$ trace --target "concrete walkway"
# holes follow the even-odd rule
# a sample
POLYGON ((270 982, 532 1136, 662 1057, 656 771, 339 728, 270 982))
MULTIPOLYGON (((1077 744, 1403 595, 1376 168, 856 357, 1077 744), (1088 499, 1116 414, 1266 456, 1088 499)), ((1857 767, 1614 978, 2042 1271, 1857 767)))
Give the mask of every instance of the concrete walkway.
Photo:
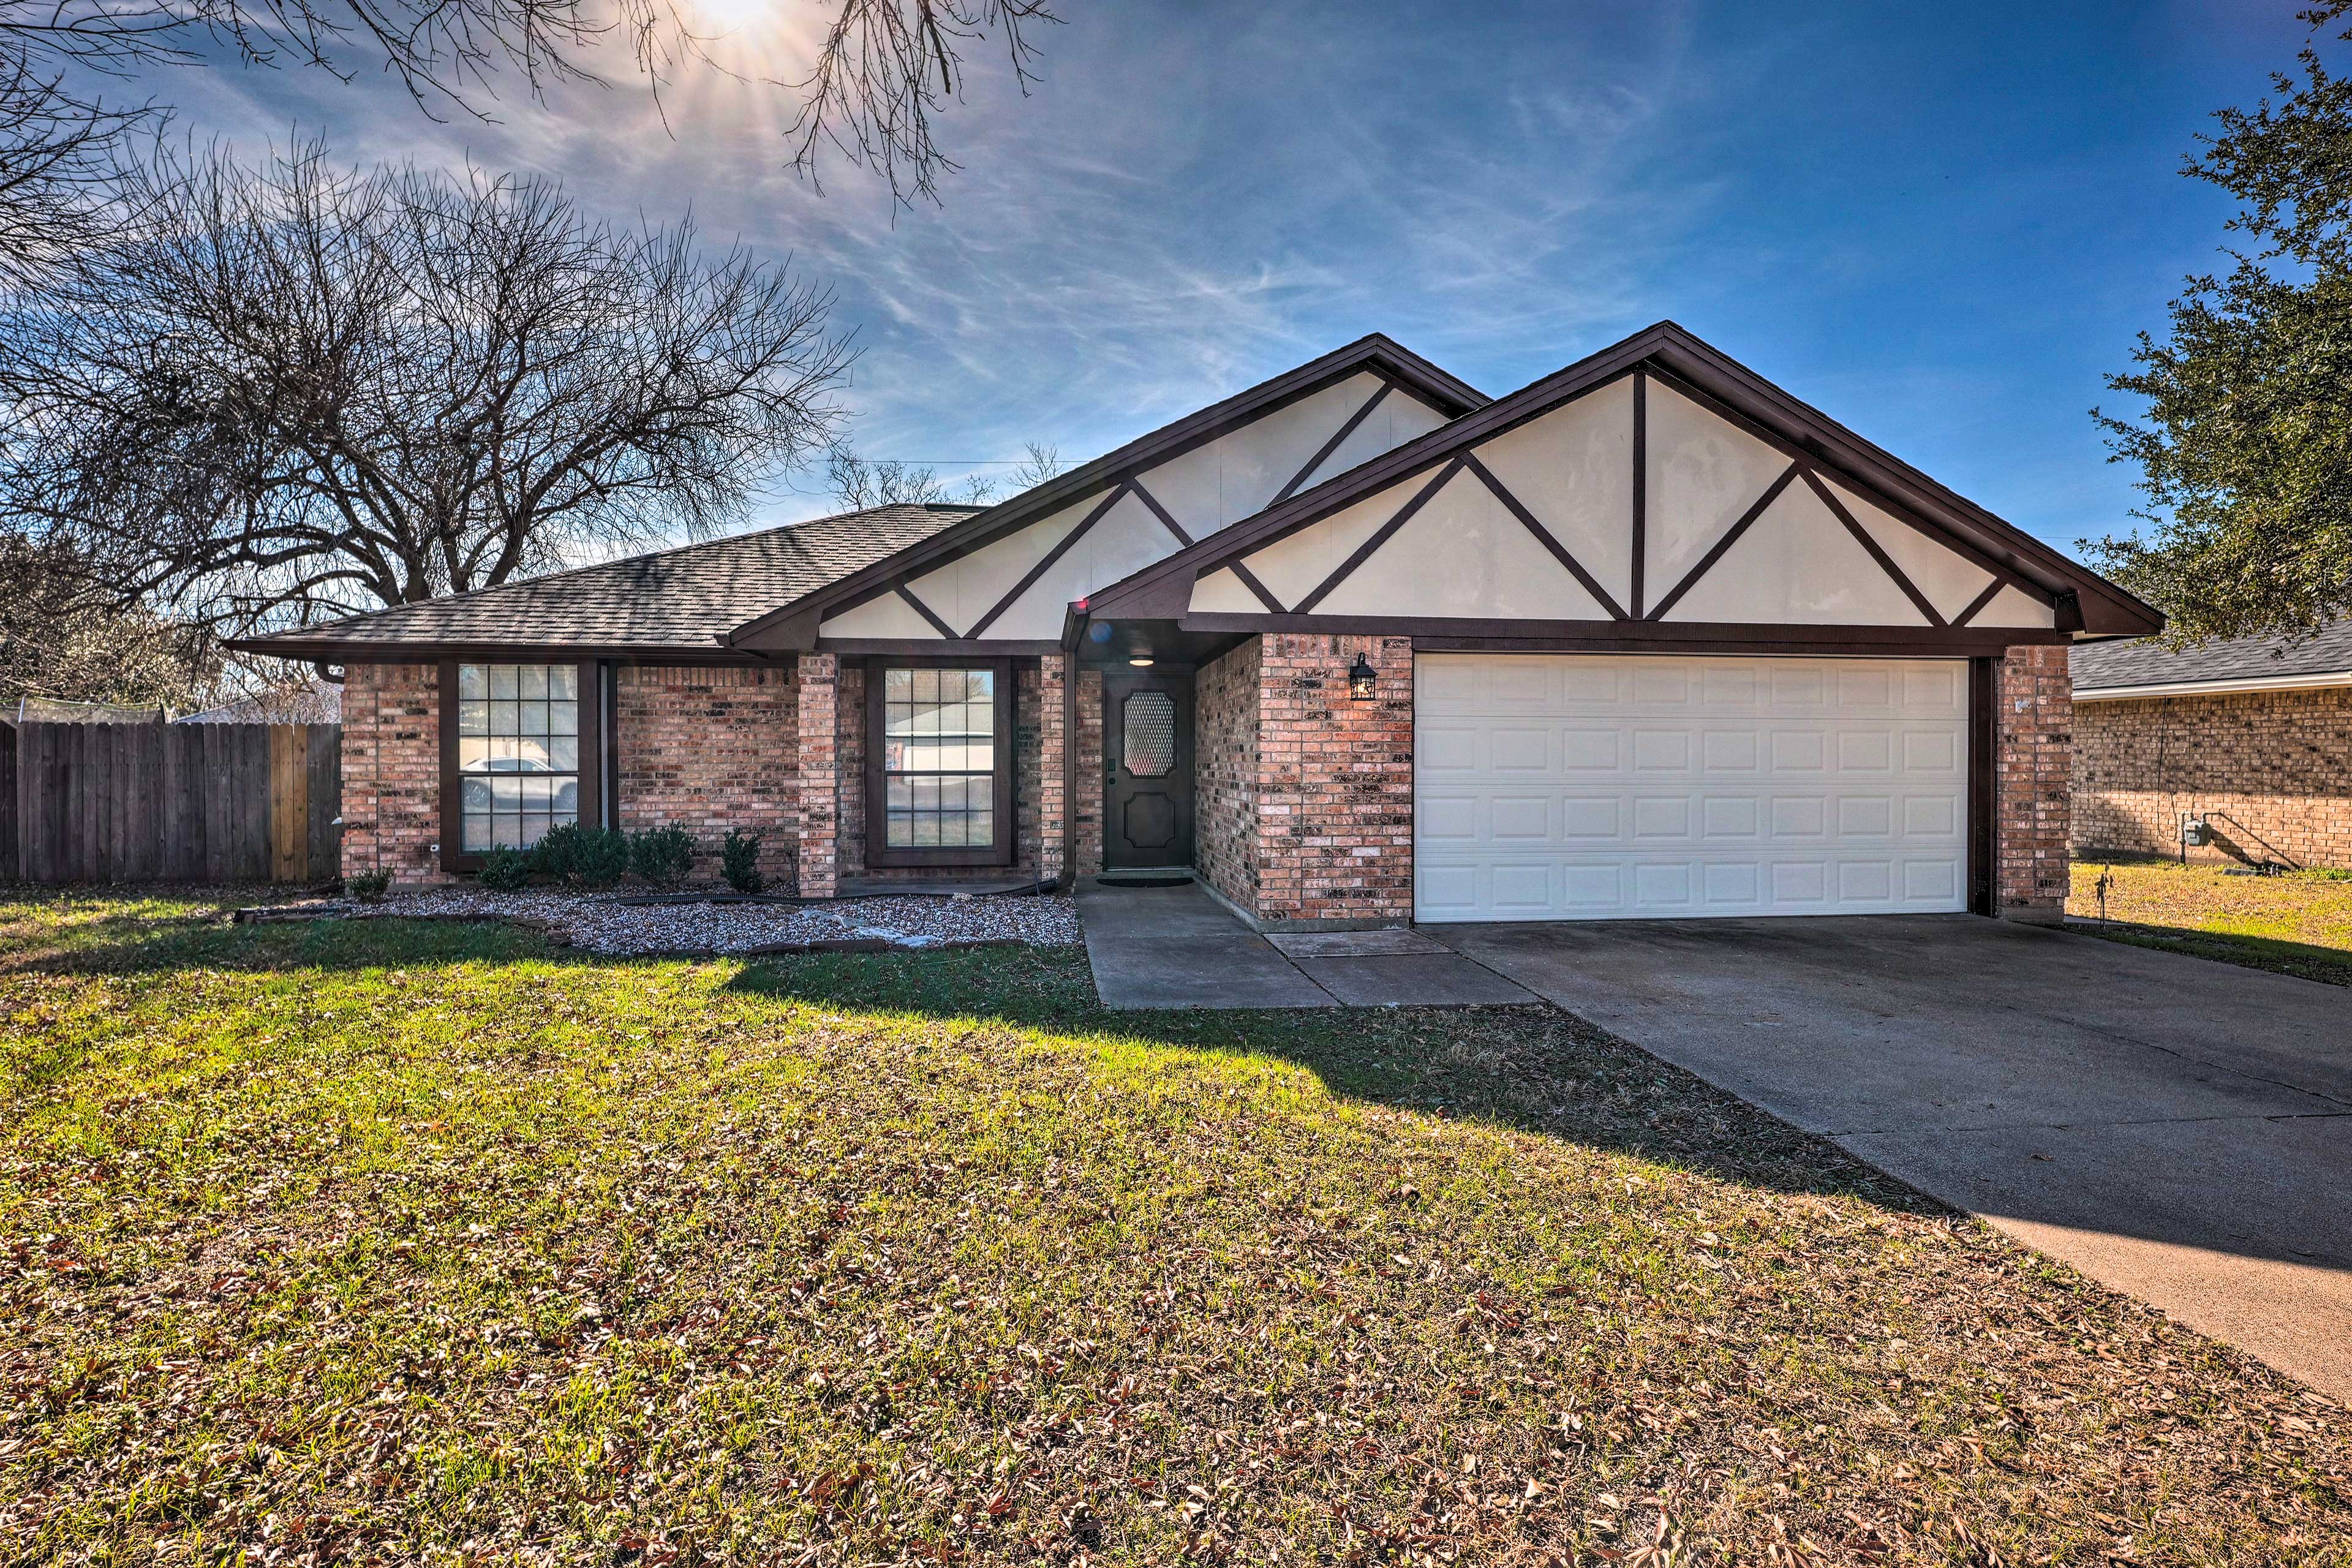
POLYGON ((1980 1215, 2017 1238, 2338 1397, 2352 1402, 2352 993, 2343 988, 2007 922, 1958 916, 1424 927, 1456 950, 1608 1030, 1840 1145, 1931 1195, 1980 1215))
POLYGON ((1338 1005, 1451 1005, 1535 1004, 1537 995, 1425 936, 1402 930, 1267 937, 1255 932, 1193 882, 1160 887, 1106 887, 1088 878, 1076 892, 1097 989, 1106 1005, 1119 1009, 1328 1007, 1338 1005))

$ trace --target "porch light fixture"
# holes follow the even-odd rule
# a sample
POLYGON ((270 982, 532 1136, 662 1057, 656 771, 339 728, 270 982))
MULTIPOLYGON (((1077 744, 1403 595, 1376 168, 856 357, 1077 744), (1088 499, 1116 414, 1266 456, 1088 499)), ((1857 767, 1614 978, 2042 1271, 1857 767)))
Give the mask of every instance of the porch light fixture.
POLYGON ((1136 655, 1130 657, 1128 661, 1131 666, 1140 668, 1149 668, 1154 664, 1154 658, 1149 655, 1136 655))
POLYGON ((1360 650, 1348 673, 1349 697, 1360 700, 1371 699, 1376 693, 1377 674, 1360 650))

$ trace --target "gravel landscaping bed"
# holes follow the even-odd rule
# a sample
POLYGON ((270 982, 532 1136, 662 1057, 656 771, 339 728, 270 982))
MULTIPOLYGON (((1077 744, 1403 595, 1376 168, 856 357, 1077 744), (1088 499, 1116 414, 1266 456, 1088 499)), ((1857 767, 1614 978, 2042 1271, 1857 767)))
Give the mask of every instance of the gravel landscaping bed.
POLYGON ((270 906, 240 917, 272 921, 320 918, 488 919, 531 924, 585 952, 618 954, 730 952, 795 950, 813 943, 909 947, 1008 942, 1036 945, 1074 943, 1083 940, 1074 901, 1066 897, 880 897, 801 907, 779 902, 624 902, 610 895, 584 896, 551 890, 501 893, 469 888, 395 893, 376 903, 338 900, 270 906))

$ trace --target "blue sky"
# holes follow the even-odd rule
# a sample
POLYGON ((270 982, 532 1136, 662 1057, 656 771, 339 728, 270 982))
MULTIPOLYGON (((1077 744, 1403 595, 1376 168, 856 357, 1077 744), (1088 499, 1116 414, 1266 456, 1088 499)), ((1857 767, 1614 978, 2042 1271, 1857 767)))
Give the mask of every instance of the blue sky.
MULTIPOLYGON (((1044 29, 1045 80, 1024 100, 988 56, 942 137, 963 165, 938 206, 897 213, 870 178, 836 165, 819 195, 784 169, 789 96, 757 82, 684 71, 658 111, 638 85, 562 89, 541 106, 509 95, 496 123, 426 121, 390 83, 232 68, 156 80, 194 131, 257 149, 299 125, 360 162, 400 156, 560 175, 586 204, 618 217, 673 222, 690 207, 707 235, 782 256, 836 289, 838 318, 865 348, 847 397, 860 449, 954 471, 1044 439, 1076 461, 1372 329, 1386 331, 1489 393, 1503 393, 1667 316, 1972 499, 2058 545, 2130 526, 2131 473, 2111 464, 2087 411, 2189 272, 2215 268, 2227 199, 2176 171, 2214 108, 2256 99, 2305 37, 2292 0, 2168 0, 2111 5, 1502 5, 1066 0, 1066 26, 1044 29)), ((737 30, 717 48, 748 76, 791 76, 821 11, 804 0, 700 0, 737 30)), ((780 485, 761 521, 825 510, 813 479, 780 485)))

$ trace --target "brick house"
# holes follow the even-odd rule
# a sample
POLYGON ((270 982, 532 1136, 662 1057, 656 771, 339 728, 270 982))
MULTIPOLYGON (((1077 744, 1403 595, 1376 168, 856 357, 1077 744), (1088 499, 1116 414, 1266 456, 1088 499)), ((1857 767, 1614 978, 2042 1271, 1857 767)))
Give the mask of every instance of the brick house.
POLYGON ((1443 921, 1951 910, 2055 920, 2064 900, 2071 758, 2067 647, 2077 637, 2158 631, 2156 613, 1667 322, 1492 400, 1381 336, 1370 337, 1211 406, 992 508, 889 507, 730 538, 261 638, 248 647, 344 667, 346 865, 421 882, 465 874, 490 845, 528 843, 553 821, 683 825, 707 843, 738 826, 762 833, 772 874, 810 898, 900 880, 1069 879, 1108 868, 1181 868, 1264 928, 1443 921))
POLYGON ((2138 640, 2086 644, 2072 651, 2075 716, 2074 839, 2079 855, 2179 854, 2210 861, 2352 869, 2352 619, 2291 644, 2271 637, 2217 640, 2178 651, 2138 640), (2184 843, 2183 827, 2197 823, 2202 843, 2184 843))

